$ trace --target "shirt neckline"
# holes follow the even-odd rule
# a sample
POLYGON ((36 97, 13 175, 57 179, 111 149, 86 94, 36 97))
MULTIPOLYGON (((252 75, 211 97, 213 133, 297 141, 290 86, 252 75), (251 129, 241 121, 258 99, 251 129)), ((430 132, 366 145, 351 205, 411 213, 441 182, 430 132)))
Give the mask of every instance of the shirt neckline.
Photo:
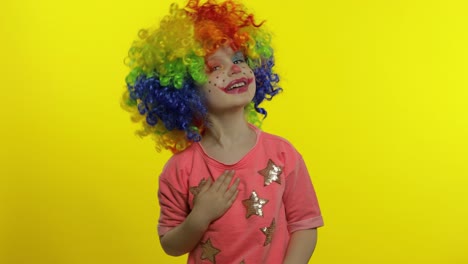
POLYGON ((222 168, 226 168, 227 167, 232 169, 242 167, 247 161, 248 163, 249 156, 253 155, 252 153, 255 151, 258 145, 262 132, 260 129, 253 125, 249 123, 248 122, 249 127, 255 132, 256 136, 256 140, 254 146, 238 161, 232 164, 228 164, 221 162, 207 154, 205 150, 202 145, 198 142, 195 143, 196 149, 197 151, 201 153, 206 162, 210 164, 211 165, 222 168))

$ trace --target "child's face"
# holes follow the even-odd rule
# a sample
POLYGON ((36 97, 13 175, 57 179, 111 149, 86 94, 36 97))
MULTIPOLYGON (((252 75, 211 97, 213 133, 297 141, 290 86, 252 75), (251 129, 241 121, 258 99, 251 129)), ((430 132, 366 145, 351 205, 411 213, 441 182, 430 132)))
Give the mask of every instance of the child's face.
POLYGON ((247 64, 243 54, 239 51, 235 52, 228 46, 222 46, 213 54, 206 58, 206 64, 208 80, 201 88, 206 97, 207 108, 210 113, 220 113, 230 109, 243 108, 254 98, 256 88, 255 79, 253 72, 247 64))

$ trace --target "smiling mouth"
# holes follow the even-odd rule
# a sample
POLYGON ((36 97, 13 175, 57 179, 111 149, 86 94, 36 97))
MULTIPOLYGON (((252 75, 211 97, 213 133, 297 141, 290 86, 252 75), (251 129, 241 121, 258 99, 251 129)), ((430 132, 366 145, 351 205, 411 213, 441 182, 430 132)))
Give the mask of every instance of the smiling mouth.
POLYGON ((251 83, 253 82, 253 78, 239 78, 241 79, 234 80, 227 85, 223 90, 227 93, 241 93, 246 91, 251 83))
POLYGON ((242 82, 236 83, 233 85, 227 88, 227 92, 228 91, 244 86, 247 84, 245 81, 240 81, 242 82))

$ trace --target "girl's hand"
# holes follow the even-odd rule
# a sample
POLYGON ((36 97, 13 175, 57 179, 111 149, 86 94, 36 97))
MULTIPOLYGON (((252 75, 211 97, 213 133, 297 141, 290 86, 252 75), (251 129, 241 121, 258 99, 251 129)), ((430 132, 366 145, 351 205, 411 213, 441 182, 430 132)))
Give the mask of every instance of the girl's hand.
POLYGON ((202 222, 208 224, 222 216, 232 205, 236 198, 238 193, 238 186, 240 181, 239 177, 235 180, 231 187, 229 187, 235 171, 225 171, 213 184, 210 178, 209 180, 203 182, 199 192, 194 199, 194 206, 192 213, 196 214, 202 222))

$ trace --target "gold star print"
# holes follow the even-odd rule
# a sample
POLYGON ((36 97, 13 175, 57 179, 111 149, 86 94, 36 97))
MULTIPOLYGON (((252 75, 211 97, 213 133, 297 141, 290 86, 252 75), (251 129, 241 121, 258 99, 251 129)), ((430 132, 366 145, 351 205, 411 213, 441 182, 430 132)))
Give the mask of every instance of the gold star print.
POLYGON ((211 242, 209 238, 205 243, 201 242, 202 252, 201 259, 203 260, 207 259, 214 264, 216 263, 215 256, 216 255, 221 252, 220 250, 212 246, 211 242))
POLYGON ((266 186, 272 183, 272 182, 276 182, 281 185, 281 180, 280 176, 282 172, 282 167, 278 166, 270 159, 269 159, 267 167, 260 171, 259 172, 264 178, 264 186, 266 186))
POLYGON ((243 260, 239 263, 241 264, 245 264, 244 260, 243 260))
POLYGON ((242 201, 243 205, 247 208, 246 218, 248 218, 252 215, 255 215, 263 217, 263 213, 262 206, 269 202, 268 201, 267 199, 263 199, 259 198, 256 192, 252 191, 250 198, 242 201))
POLYGON ((271 243, 272 239, 275 229, 276 225, 275 224, 275 220, 274 217, 269 227, 260 228, 261 231, 265 234, 266 238, 264 243, 264 247, 265 246, 271 243))
POLYGON ((201 185, 206 181, 203 177, 198 185, 199 186, 190 187, 189 189, 191 193, 195 196, 198 195, 199 191, 200 193, 201 185))

